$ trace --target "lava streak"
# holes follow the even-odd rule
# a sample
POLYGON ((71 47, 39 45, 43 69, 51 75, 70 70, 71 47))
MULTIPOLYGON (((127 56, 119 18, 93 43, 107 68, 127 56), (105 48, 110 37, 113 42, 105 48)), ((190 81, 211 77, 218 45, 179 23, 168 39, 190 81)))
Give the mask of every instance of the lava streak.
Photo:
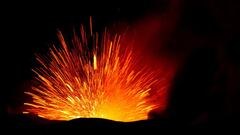
POLYGON ((83 24, 78 35, 75 31, 71 42, 67 43, 64 38, 61 32, 58 32, 58 36, 61 43, 60 47, 53 46, 49 51, 48 55, 45 56, 37 55, 36 59, 41 65, 33 70, 36 75, 31 91, 24 92, 32 97, 32 102, 24 103, 26 107, 23 113, 34 113, 41 117, 52 120, 69 120, 77 118, 101 118, 127 122, 147 119, 150 111, 159 108, 164 108, 166 104, 160 99, 166 99, 166 95, 167 87, 163 80, 165 76, 159 77, 159 72, 151 70, 147 67, 150 65, 141 66, 139 63, 140 59, 135 53, 131 45, 122 46, 122 39, 123 35, 111 35, 106 29, 101 35, 92 31, 92 27, 90 22, 90 33, 86 32, 83 24))

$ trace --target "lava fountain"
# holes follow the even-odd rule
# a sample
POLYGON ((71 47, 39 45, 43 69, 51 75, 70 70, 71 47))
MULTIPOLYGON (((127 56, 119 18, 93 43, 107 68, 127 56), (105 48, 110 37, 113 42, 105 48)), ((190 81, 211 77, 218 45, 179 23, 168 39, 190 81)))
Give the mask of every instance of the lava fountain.
POLYGON ((148 113, 155 109, 165 110, 168 85, 167 73, 163 71, 151 70, 149 65, 140 64, 140 58, 131 46, 125 42, 123 42, 124 34, 111 34, 106 30, 101 34, 92 31, 92 22, 90 17, 90 29, 88 33, 83 25, 81 25, 79 35, 75 31, 71 42, 66 42, 62 33, 58 30, 58 37, 61 43, 60 47, 53 46, 49 50, 48 56, 36 55, 36 59, 40 66, 33 69, 33 71, 36 75, 33 81, 35 82, 30 90, 25 92, 26 94, 31 96, 32 101, 24 103, 25 107, 24 113, 32 113, 44 118, 51 120, 70 120, 78 118, 100 118, 126 122, 142 120, 148 119, 148 113))

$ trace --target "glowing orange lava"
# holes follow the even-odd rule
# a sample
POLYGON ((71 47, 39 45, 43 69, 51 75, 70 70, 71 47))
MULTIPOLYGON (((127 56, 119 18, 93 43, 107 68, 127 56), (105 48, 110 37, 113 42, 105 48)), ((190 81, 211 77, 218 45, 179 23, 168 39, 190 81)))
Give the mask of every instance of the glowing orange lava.
POLYGON ((25 93, 31 96, 34 101, 25 104, 26 108, 23 113, 34 113, 41 117, 52 120, 69 120, 77 118, 102 118, 127 122, 147 119, 150 111, 159 108, 163 108, 167 105, 161 99, 166 99, 167 86, 163 82, 162 78, 159 78, 158 71, 152 71, 146 66, 142 67, 138 62, 139 61, 138 56, 135 56, 134 51, 131 46, 125 47, 121 46, 122 40, 122 36, 117 34, 112 36, 106 30, 102 35, 92 32, 92 27, 90 22, 90 34, 86 33, 83 26, 81 26, 80 36, 75 32, 71 43, 66 43, 61 32, 57 33, 61 44, 60 48, 53 46, 50 50, 49 55, 45 56, 37 55, 37 60, 41 66, 33 70, 37 75, 35 79, 36 84, 34 84, 31 91, 25 93))

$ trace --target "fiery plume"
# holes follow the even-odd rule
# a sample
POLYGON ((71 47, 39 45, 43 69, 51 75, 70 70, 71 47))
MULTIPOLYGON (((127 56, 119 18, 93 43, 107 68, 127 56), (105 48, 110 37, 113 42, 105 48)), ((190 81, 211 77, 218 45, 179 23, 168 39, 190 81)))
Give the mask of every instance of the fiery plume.
POLYGON ((159 76, 159 72, 150 70, 147 65, 143 67, 139 62, 140 58, 136 54, 131 46, 132 45, 123 45, 123 35, 111 35, 106 29, 101 35, 92 31, 92 23, 90 18, 90 32, 86 32, 84 26, 81 24, 80 35, 75 32, 71 42, 66 42, 61 32, 58 32, 58 36, 61 43, 59 48, 55 46, 51 47, 47 56, 37 55, 36 60, 42 65, 32 70, 36 75, 31 91, 24 92, 32 97, 32 102, 24 103, 26 107, 23 113, 33 113, 41 117, 52 120, 69 120, 77 118, 102 118, 127 122, 147 119, 149 111, 156 109, 164 109, 167 103, 163 102, 166 98, 167 84, 164 80, 166 76, 159 76))

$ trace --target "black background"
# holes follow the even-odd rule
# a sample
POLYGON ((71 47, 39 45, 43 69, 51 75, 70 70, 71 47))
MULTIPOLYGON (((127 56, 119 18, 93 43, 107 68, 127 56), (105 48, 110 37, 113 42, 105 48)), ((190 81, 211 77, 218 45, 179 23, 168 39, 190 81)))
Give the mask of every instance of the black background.
MULTIPOLYGON (((120 127, 149 127, 164 128, 185 127, 189 128, 202 127, 213 128, 230 127, 239 126, 235 123, 238 119, 239 115, 239 91, 240 87, 239 46, 239 33, 240 29, 239 12, 239 2, 231 0, 204 0, 198 1, 184 0, 180 0, 179 20, 167 44, 171 51, 179 55, 184 55, 184 59, 181 68, 177 71, 172 88, 172 92, 170 96, 169 107, 164 115, 156 114, 150 114, 155 120, 125 124, 95 120, 83 120, 66 123, 60 126, 71 127, 68 125, 79 127, 76 125, 96 127, 100 125, 108 127, 114 127, 120 124, 120 127)), ((26 128, 34 125, 42 127, 42 124, 37 123, 31 118, 17 115, 23 100, 23 90, 30 85, 26 82, 32 79, 32 75, 31 69, 34 65, 34 53, 39 52, 45 52, 52 41, 56 39, 56 29, 70 31, 74 25, 78 25, 87 20, 91 14, 97 23, 97 29, 111 24, 118 21, 123 21, 131 23, 150 13, 161 14, 169 7, 169 0, 141 1, 96 1, 90 0, 73 2, 68 1, 48 2, 18 2, 6 3, 2 5, 1 18, 2 35, 1 48, 1 57, 2 77, 1 98, 3 105, 4 120, 8 123, 6 127, 13 128, 26 128)))

